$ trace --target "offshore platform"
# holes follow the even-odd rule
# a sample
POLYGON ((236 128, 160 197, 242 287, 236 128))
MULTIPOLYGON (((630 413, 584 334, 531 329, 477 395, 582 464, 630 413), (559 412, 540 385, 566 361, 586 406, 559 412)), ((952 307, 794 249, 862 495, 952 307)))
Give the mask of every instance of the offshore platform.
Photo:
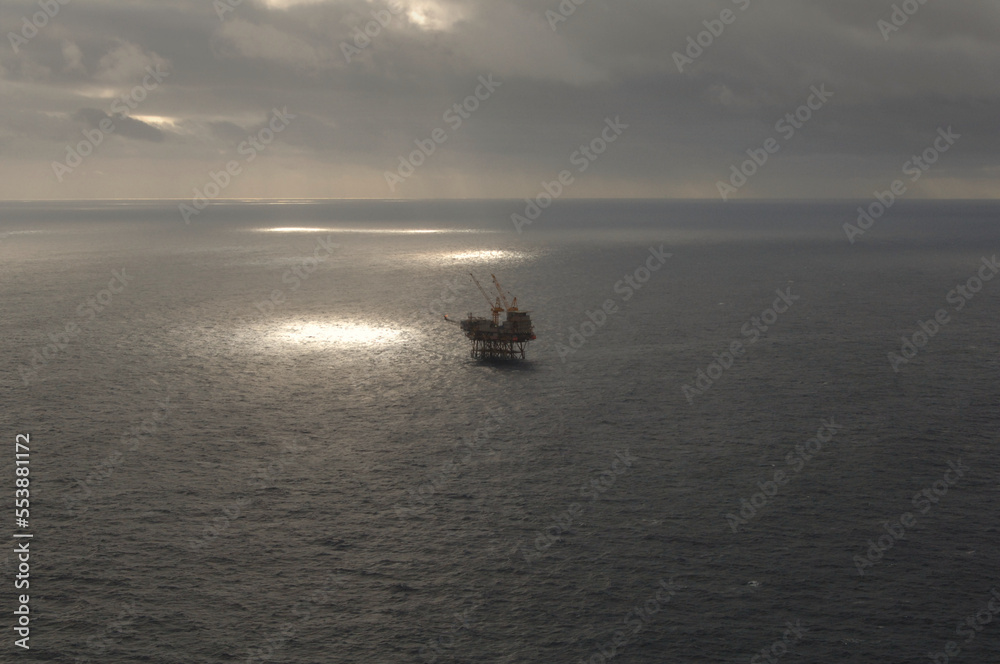
MULTIPOLYGON (((525 345, 536 338, 529 314, 518 310, 516 296, 508 303, 508 297, 495 276, 491 274, 498 296, 492 300, 473 273, 469 274, 491 307, 491 318, 475 317, 472 313, 468 313, 468 318, 459 322, 460 327, 472 342, 471 356, 476 359, 491 360, 506 360, 525 359, 525 345), (506 320, 500 323, 499 318, 502 312, 506 312, 506 320)), ((454 323, 450 318, 446 314, 444 319, 454 323)))

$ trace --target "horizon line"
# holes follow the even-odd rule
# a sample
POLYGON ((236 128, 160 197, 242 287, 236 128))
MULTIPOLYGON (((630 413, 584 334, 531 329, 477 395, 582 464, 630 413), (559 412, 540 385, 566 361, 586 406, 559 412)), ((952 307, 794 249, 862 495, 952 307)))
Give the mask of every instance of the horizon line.
MULTIPOLYGON (((474 197, 416 198, 367 198, 363 197, 297 198, 276 197, 260 198, 217 198, 209 202, 209 206, 223 204, 269 203, 274 204, 294 204, 332 202, 367 202, 400 203, 443 202, 449 201, 464 202, 512 201, 522 202, 531 198, 527 197, 474 197)), ((724 205, 746 203, 825 203, 868 202, 870 198, 839 197, 827 198, 781 197, 747 197, 724 201, 715 197, 562 197, 552 202, 604 201, 679 202, 718 203, 724 205)), ((0 204, 15 203, 90 203, 141 202, 182 203, 189 202, 190 198, 85 198, 81 199, 59 198, 0 199, 0 204)), ((965 197, 914 197, 897 199, 896 203, 915 202, 1000 202, 1000 197, 969 198, 965 197)))

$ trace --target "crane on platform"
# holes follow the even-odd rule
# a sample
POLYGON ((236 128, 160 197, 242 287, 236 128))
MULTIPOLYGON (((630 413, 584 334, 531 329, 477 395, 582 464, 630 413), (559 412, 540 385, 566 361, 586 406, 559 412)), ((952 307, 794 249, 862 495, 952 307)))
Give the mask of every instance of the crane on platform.
POLYGON ((492 315, 491 319, 476 317, 471 312, 466 320, 452 321, 446 314, 444 319, 453 323, 458 322, 462 330, 472 342, 471 356, 476 359, 485 360, 508 360, 525 359, 525 346, 536 338, 529 313, 518 310, 516 297, 508 297, 495 275, 491 275, 498 294, 496 298, 492 299, 473 273, 469 274, 489 304, 492 315), (501 324, 499 320, 500 313, 506 311, 505 321, 501 324))
MULTIPOLYGON (((501 298, 498 297, 495 301, 491 300, 491 299, 474 274, 470 273, 470 275, 484 297, 485 297, 491 308, 493 325, 496 326, 499 322, 499 314, 504 311, 506 307, 501 304, 501 298)), ((494 276, 494 282, 496 282, 496 278, 494 276)))
POLYGON ((491 274, 492 279, 495 286, 506 311, 518 311, 517 304, 517 298, 513 297, 511 302, 509 305, 505 293, 501 285, 495 276, 496 275, 491 274))

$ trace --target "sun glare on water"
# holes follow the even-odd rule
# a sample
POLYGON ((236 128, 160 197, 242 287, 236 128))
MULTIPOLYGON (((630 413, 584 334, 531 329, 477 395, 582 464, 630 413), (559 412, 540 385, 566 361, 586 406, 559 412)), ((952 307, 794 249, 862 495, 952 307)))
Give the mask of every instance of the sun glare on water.
POLYGON ((263 229, 263 232, 283 232, 296 233, 319 232, 329 232, 330 229, 322 228, 298 227, 277 227, 275 228, 271 228, 263 229))
POLYGON ((478 262, 491 262, 503 260, 523 260, 529 256, 522 252, 503 250, 479 250, 477 251, 468 251, 442 254, 443 258, 455 261, 478 262))
POLYGON ((402 235, 411 234, 465 233, 476 232, 472 230, 460 229, 416 229, 342 228, 295 227, 294 227, 276 227, 272 228, 254 229, 258 232, 279 233, 346 233, 369 234, 398 234, 402 235))
POLYGON ((352 323, 321 324, 317 323, 289 325, 279 332, 279 336, 287 342, 299 344, 375 345, 395 342, 402 336, 402 330, 352 323))

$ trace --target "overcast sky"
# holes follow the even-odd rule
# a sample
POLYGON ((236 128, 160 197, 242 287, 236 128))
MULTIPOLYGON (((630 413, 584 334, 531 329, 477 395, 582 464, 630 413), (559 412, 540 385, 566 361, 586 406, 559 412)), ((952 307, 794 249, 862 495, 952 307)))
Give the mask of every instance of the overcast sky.
POLYGON ((572 175, 565 197, 720 197, 718 184, 770 138, 778 149, 732 197, 865 198, 903 178, 912 197, 993 198, 999 193, 1000 2, 972 0, 742 0, 563 0, 539 0, 242 0, 151 0, 41 0, 55 16, 44 15, 38 1, 4 0, 0 7, 0 199, 190 198, 232 161, 236 173, 218 195, 225 198, 448 198, 533 196, 565 170, 572 175), (939 128, 959 135, 916 182, 903 173, 904 162, 934 145, 939 128), (408 177, 387 183, 386 171, 399 175, 400 159, 417 149, 414 140, 435 148, 408 177), (809 100, 816 108, 792 135, 779 121, 809 100), (573 153, 601 136, 616 138, 591 160, 573 153), (82 142, 100 142, 78 163, 66 150, 82 142), (915 11, 890 32, 894 2, 915 11), (688 46, 701 32, 702 52, 688 46), (833 96, 809 99, 814 87, 833 96), (366 26, 375 36, 354 40, 366 26), (100 131, 106 118, 115 131, 100 131))

